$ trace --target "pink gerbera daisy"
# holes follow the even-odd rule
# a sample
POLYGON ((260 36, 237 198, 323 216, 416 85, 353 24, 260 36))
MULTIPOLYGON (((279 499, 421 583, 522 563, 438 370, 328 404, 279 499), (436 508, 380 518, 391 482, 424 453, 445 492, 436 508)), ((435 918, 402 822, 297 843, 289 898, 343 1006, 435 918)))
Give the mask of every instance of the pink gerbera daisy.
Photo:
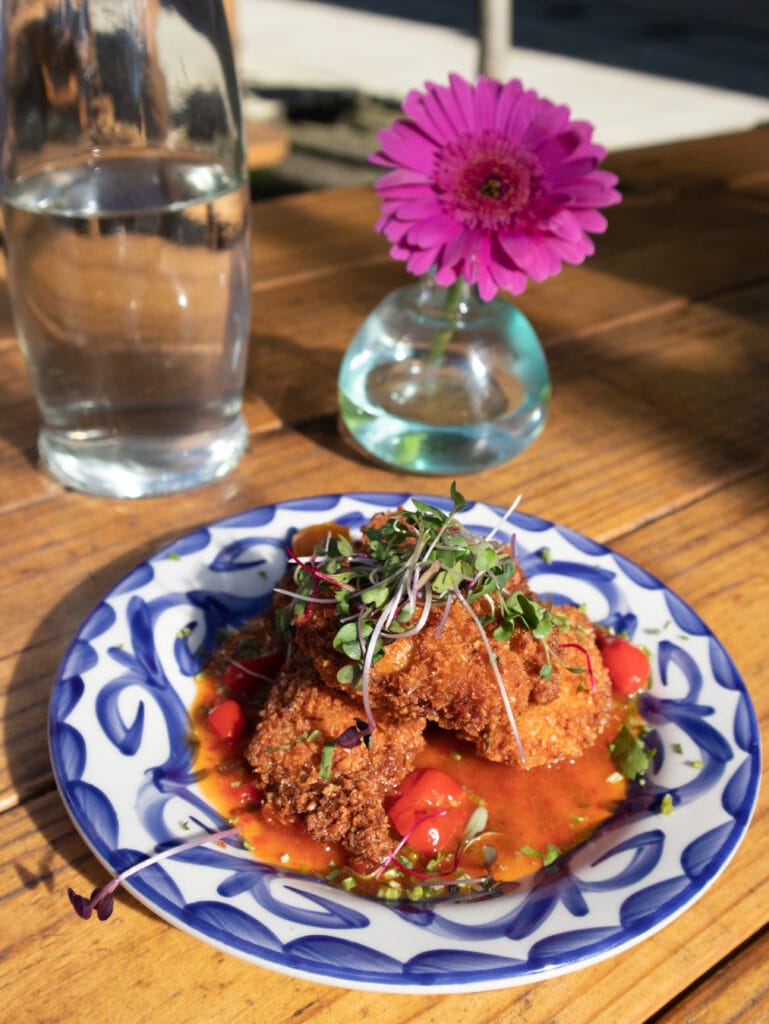
POLYGON ((374 185, 382 200, 382 215, 375 228, 391 242, 391 255, 419 275, 435 267, 437 284, 449 286, 460 276, 477 285, 481 299, 490 300, 500 288, 516 295, 524 291, 528 278, 540 281, 560 271, 563 262, 579 264, 595 250, 587 232, 604 232, 607 221, 597 209, 620 202, 616 175, 597 168, 607 152, 592 141, 592 124, 570 120, 570 111, 526 90, 517 79, 503 84, 482 75, 474 87, 459 76, 451 74, 449 87, 427 83, 424 93, 412 90, 401 105, 408 119, 400 119, 378 134, 381 149, 369 159, 389 169, 374 185))

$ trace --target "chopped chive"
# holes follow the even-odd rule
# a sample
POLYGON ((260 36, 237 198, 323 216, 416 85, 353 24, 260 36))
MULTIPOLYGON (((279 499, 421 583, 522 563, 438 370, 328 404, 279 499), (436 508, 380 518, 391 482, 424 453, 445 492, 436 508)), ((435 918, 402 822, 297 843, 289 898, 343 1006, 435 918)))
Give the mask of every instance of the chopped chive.
POLYGON ((334 749, 336 745, 335 741, 324 743, 321 753, 321 760, 318 774, 322 779, 327 780, 331 778, 331 768, 333 760, 334 749))

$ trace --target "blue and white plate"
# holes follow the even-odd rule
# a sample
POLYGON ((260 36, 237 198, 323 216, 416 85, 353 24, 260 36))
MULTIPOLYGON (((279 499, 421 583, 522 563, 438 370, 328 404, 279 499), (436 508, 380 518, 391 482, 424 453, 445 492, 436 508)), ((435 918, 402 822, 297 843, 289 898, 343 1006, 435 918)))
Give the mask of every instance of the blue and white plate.
MULTIPOLYGON (((342 986, 404 992, 444 992, 492 989, 552 977, 607 958, 651 935, 691 905, 723 870, 745 833, 755 802, 760 771, 759 732, 750 698, 727 652, 699 617, 682 600, 637 565, 581 534, 518 512, 498 532, 504 538, 514 531, 516 553, 536 590, 585 606, 593 619, 627 632, 652 652, 654 682, 642 705, 657 755, 649 784, 633 788, 623 808, 587 842, 501 895, 483 900, 398 908, 334 889, 322 882, 261 864, 234 846, 204 845, 135 874, 126 887, 159 915, 190 934, 250 962, 294 976, 342 986), (660 813, 664 795, 672 797, 673 814, 660 813)), ((224 825, 200 793, 191 770, 188 716, 203 650, 211 650, 219 630, 234 627, 263 609, 286 564, 285 544, 295 529, 331 519, 359 528, 375 511, 408 502, 407 494, 373 493, 313 497, 261 507, 208 526, 180 539, 135 568, 105 596, 78 631, 58 672, 50 706, 50 748, 57 782, 70 815, 87 843, 112 873, 167 845, 189 839, 194 830, 224 825)), ((500 522, 500 509, 476 502, 459 517, 468 527, 484 534, 500 522)), ((447 499, 419 496, 444 509, 447 499)))

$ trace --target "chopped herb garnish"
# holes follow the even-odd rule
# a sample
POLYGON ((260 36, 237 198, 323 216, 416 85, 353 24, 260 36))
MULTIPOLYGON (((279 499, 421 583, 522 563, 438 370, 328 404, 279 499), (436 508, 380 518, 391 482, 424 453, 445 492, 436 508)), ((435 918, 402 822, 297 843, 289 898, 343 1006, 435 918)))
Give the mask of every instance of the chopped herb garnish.
POLYGON ((609 749, 613 763, 624 778, 630 781, 636 780, 646 774, 653 759, 655 751, 646 748, 641 738, 633 734, 626 724, 623 724, 614 741, 609 744, 609 749))
POLYGON ((545 868, 553 863, 561 856, 561 850, 554 844, 548 843, 546 849, 542 851, 535 849, 528 845, 521 847, 519 851, 527 856, 534 857, 541 859, 545 868))
POLYGON ((660 814, 664 816, 670 816, 674 811, 674 804, 672 796, 670 793, 665 793, 660 802, 660 814))
POLYGON ((321 760, 318 774, 322 779, 327 780, 331 778, 331 768, 333 760, 334 749, 336 745, 335 741, 324 743, 321 753, 321 760))

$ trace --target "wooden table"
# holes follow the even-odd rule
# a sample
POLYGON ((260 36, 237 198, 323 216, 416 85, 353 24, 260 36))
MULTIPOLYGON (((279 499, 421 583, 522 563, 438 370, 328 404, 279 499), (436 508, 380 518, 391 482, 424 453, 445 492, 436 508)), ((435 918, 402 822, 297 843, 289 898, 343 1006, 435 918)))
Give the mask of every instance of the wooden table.
MULTIPOLYGON (((192 493, 141 502, 117 502, 68 493, 46 477, 35 462, 36 410, 10 323, 7 296, 0 290, 0 663, 3 725, 0 776, 2 842, 0 1003, 15 1022, 146 1021, 319 1022, 523 1022, 530 1024, 674 1024, 769 1020, 766 961, 769 956, 769 795, 764 790, 747 839, 722 877, 693 907, 654 937, 602 964, 532 986, 468 995, 374 995, 297 980, 247 965, 169 927, 124 892, 109 924, 80 922, 70 911, 65 888, 89 891, 106 877, 72 827, 54 787, 46 746, 46 714, 51 681, 70 635, 100 596, 132 565, 171 539, 212 518, 278 499, 346 489, 448 491, 450 481, 395 474, 361 460, 346 447, 337 432, 335 380, 340 354, 358 323, 381 296, 405 277, 372 229, 378 205, 369 190, 353 189, 301 195, 255 205, 253 329, 246 411, 252 434, 248 453, 231 477, 192 493)), ((554 380, 553 410, 543 435, 528 452, 507 466, 460 480, 465 495, 505 506, 521 490, 525 509, 607 542, 667 582, 711 624, 738 663, 765 732, 769 713, 769 178, 769 130, 619 154, 609 161, 621 176, 625 198, 592 260, 530 290, 519 301, 545 342, 554 380)))

